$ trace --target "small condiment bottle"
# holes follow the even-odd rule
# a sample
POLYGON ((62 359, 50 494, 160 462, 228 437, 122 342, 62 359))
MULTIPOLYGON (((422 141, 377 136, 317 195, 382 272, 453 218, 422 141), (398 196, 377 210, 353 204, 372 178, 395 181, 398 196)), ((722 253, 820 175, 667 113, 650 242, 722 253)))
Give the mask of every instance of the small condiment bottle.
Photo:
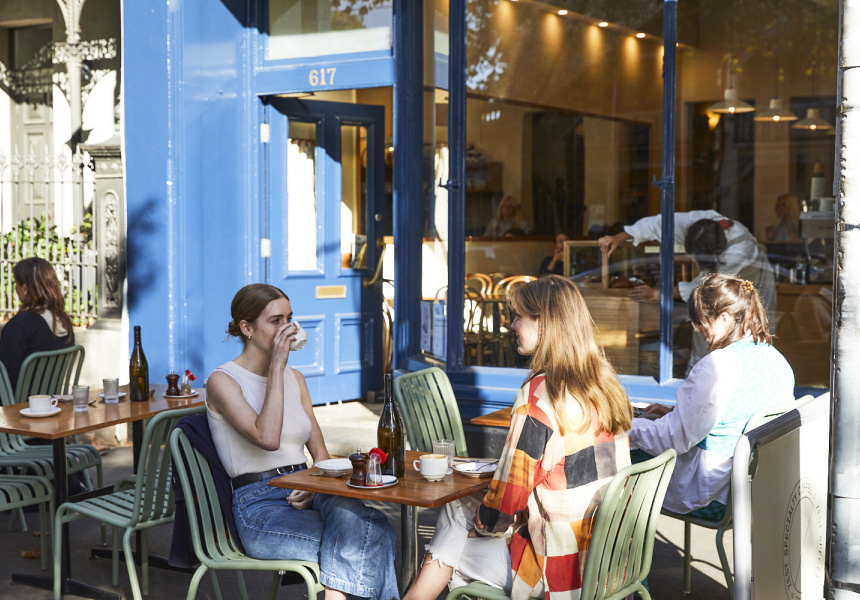
POLYGON ((353 472, 349 480, 352 485, 364 487, 366 485, 367 465, 369 459, 369 455, 361 452, 360 447, 356 452, 348 457, 353 466, 353 472))
POLYGON ((177 396, 182 395, 178 386, 179 379, 179 375, 172 372, 166 376, 167 382, 167 388, 164 395, 171 396, 177 396))

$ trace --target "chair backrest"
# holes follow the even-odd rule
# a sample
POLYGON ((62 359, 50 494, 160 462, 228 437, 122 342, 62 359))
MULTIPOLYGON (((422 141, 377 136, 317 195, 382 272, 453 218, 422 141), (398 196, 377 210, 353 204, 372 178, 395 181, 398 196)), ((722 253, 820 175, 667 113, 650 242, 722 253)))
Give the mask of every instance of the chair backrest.
POLYGON ((181 418, 205 411, 205 406, 162 411, 150 420, 145 429, 137 467, 137 477, 135 485, 135 504, 131 520, 133 524, 171 517, 175 510, 174 495, 171 480, 171 469, 172 455, 169 436, 181 418))
POLYGON ((767 422, 789 411, 797 408, 809 401, 813 399, 813 395, 808 395, 791 402, 765 408, 753 414, 748 421, 744 429, 744 434, 767 422))
POLYGON ((482 273, 471 273, 465 275, 464 283, 466 287, 472 289, 483 297, 489 296, 492 292, 494 285, 494 281, 489 275, 482 273))
POLYGON ((229 534, 228 525, 220 506, 210 466, 207 460, 195 449, 182 429, 176 428, 170 436, 170 444, 174 460, 174 464, 188 507, 188 514, 194 551, 199 561, 209 567, 218 556, 244 557, 244 555, 229 534))
POLYGON ((403 417, 411 449, 423 452, 431 452, 433 440, 450 439, 455 441, 455 451, 458 456, 468 456, 460 414, 450 382, 445 372, 438 368, 433 367, 398 376, 394 381, 395 400, 403 417))
POLYGON ((676 452, 670 449, 653 459, 624 468, 615 475, 607 487, 596 521, 586 557, 580 600, 598 600, 625 596, 633 592, 637 583, 642 581, 650 571, 657 522, 663 501, 676 462, 676 452))
POLYGON ((505 297, 508 291, 520 285, 536 280, 536 277, 525 275, 518 275, 514 276, 510 276, 502 279, 496 283, 493 292, 497 297, 505 297))
POLYGON ((56 395, 69 393, 72 386, 77 385, 86 351, 82 346, 76 345, 58 350, 33 353, 26 357, 22 365, 17 382, 15 392, 16 403, 26 402, 30 395, 39 394, 45 394, 56 395))

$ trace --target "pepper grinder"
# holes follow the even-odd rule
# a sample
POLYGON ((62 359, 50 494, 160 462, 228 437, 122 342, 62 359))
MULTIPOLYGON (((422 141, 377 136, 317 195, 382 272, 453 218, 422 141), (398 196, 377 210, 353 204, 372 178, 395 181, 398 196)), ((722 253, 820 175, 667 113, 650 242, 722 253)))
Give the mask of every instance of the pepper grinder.
POLYGON ((179 387, 178 388, 179 375, 172 372, 166 376, 167 382, 167 388, 164 395, 169 396, 180 396, 181 394, 179 387))
POLYGON ((356 452, 348 457, 353 466, 353 472, 348 482, 353 485, 362 487, 366 486, 366 473, 369 455, 361 452, 360 447, 356 452))

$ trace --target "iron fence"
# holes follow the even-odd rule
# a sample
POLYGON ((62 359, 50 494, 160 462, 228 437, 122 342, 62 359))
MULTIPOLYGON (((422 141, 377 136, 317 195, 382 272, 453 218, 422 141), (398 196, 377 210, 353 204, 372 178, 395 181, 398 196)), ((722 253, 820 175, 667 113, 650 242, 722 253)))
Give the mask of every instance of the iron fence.
POLYGON ((77 152, 72 156, 62 152, 56 159, 48 155, 38 156, 32 151, 22 156, 16 149, 10 159, 0 153, 0 319, 7 320, 19 309, 12 273, 13 264, 24 258, 38 256, 51 262, 56 271, 63 290, 67 311, 76 326, 89 326, 98 318, 98 258, 93 240, 98 239, 94 179, 94 165, 86 153, 77 152))

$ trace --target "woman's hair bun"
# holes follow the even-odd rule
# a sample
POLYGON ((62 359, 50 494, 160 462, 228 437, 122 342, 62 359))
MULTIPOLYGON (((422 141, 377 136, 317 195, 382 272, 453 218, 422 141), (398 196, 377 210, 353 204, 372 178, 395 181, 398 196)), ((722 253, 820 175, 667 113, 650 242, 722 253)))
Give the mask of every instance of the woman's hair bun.
POLYGON ((236 337, 242 337, 242 334, 238 324, 235 323, 235 321, 231 320, 228 325, 227 330, 228 335, 236 337))

